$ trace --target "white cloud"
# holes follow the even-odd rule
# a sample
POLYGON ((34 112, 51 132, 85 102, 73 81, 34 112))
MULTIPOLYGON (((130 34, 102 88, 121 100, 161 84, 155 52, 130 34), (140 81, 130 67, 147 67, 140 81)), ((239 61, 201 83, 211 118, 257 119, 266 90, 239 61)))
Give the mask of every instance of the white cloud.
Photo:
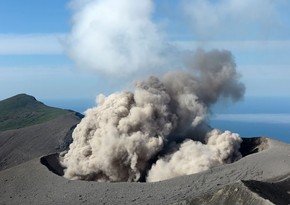
POLYGON ((0 55, 32 55, 37 54, 35 55, 42 54, 40 55, 49 54, 61 54, 63 53, 63 49, 61 44, 61 40, 64 36, 64 34, 57 33, 55 34, 22 34, 24 35, 18 34, 0 34, 0 55))
POLYGON ((290 126, 290 114, 218 114, 212 118, 215 120, 224 121, 244 122, 266 123, 272 123, 285 124, 289 124, 290 126))
POLYGON ((273 35, 273 33, 277 33, 277 29, 281 29, 280 9, 284 6, 289 6, 289 1, 288 3, 284 0, 226 0, 213 1, 209 0, 184 0, 183 9, 185 11, 187 19, 193 30, 196 37, 203 39, 229 38, 233 39, 240 38, 246 39, 256 37, 267 37, 269 35, 273 35))
MULTIPOLYGON (((183 35, 187 35, 198 41, 180 41, 170 42, 164 36, 170 36, 170 32, 160 25, 160 21, 153 21, 152 17, 154 14, 154 5, 158 7, 159 3, 152 0, 145 0, 136 2, 135 0, 108 0, 104 1, 96 0, 71 0, 71 7, 73 11, 73 22, 72 29, 69 35, 66 48, 69 55, 81 68, 88 68, 110 74, 121 74, 125 75, 130 74, 135 71, 152 70, 162 67, 161 70, 165 67, 173 67, 174 62, 178 66, 183 63, 182 50, 193 50, 198 47, 223 49, 245 51, 264 51, 264 49, 282 49, 287 50, 290 46, 290 41, 256 41, 248 39, 269 39, 267 38, 256 38, 269 35, 273 40, 277 32, 281 35, 281 30, 276 29, 282 18, 279 14, 279 9, 285 3, 286 6, 290 5, 283 0, 271 1, 273 0, 222 0, 218 1, 202 0, 184 0, 179 2, 174 10, 179 12, 173 17, 166 18, 170 24, 183 19, 184 12, 189 25, 193 28, 193 31, 187 30, 186 34, 178 32, 179 37, 183 35), (218 39, 229 39, 237 41, 215 41, 218 39), (175 46, 180 49, 176 51, 175 46), (203 42, 198 40, 206 40, 203 42)), ((188 27, 185 22, 180 22, 184 27, 188 27)), ((156 13, 157 18, 161 17, 156 13)))
POLYGON ((243 65, 238 68, 242 75, 242 80, 247 86, 247 95, 250 96, 290 96, 289 87, 290 89, 290 83, 289 79, 290 73, 290 65, 257 65, 243 66, 243 65))
POLYGON ((244 76, 247 76, 248 79, 257 80, 263 80, 267 81, 269 80, 272 84, 275 80, 282 81, 289 81, 290 71, 290 65, 253 65, 249 66, 241 66, 241 69, 240 69, 243 73, 244 76))
POLYGON ((246 40, 248 41, 241 40, 229 41, 224 40, 226 41, 174 41, 170 43, 175 46, 179 49, 182 50, 195 50, 195 48, 200 47, 201 47, 205 49, 225 49, 230 50, 234 52, 261 52, 265 51, 265 50, 274 52, 278 50, 281 51, 286 51, 290 52, 290 40, 246 40))
POLYGON ((68 38, 67 49, 69 55, 81 68, 88 68, 107 73, 120 74, 124 75, 134 71, 150 67, 160 65, 160 53, 162 50, 162 43, 161 36, 156 26, 151 19, 151 15, 153 11, 153 2, 150 0, 135 1, 137 0, 105 0, 107 1, 91 0, 83 1, 77 0, 73 0, 72 5, 74 13, 73 18, 73 26, 68 38))

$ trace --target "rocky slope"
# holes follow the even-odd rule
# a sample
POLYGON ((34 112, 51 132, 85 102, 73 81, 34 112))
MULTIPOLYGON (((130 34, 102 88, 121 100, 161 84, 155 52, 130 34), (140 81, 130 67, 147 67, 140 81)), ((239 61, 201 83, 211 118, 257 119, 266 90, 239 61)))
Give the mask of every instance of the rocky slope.
POLYGON ((25 94, 21 94, 2 101, 0 101, 0 160, 0 170, 2 170, 19 164, 40 156, 60 151, 66 148, 71 139, 71 134, 74 128, 80 121, 82 117, 80 114, 72 111, 49 107, 38 101, 33 97, 25 94))

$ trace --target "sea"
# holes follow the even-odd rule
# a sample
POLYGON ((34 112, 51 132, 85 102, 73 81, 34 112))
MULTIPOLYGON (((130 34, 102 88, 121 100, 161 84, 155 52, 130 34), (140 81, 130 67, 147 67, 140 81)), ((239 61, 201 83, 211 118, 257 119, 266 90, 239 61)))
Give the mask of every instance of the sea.
POLYGON ((263 136, 273 138, 285 142, 290 143, 290 97, 245 97, 242 101, 233 104, 226 102, 221 102, 213 107, 212 113, 209 117, 209 122, 212 127, 218 128, 222 130, 229 130, 236 133, 243 137, 254 137, 263 136))
MULTIPOLYGON (((241 101, 233 103, 226 101, 221 101, 210 109, 211 111, 207 118, 211 127, 238 133, 242 137, 257 137, 261 136, 268 137, 285 142, 290 143, 290 97, 253 97, 246 97, 241 101)), ((96 106, 95 97, 90 99, 76 99, 54 100, 42 100, 45 104, 56 107, 73 110, 78 112, 83 113, 89 108, 96 106)))

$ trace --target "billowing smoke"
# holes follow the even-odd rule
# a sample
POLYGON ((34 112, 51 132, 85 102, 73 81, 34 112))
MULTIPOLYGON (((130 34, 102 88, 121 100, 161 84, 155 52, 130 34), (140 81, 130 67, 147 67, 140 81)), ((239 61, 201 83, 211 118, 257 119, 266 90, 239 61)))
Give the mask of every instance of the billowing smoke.
POLYGON ((240 147, 241 139, 238 134, 232 133, 228 131, 223 133, 216 129, 215 129, 206 134, 206 145, 198 141, 190 140, 185 140, 178 148, 178 150, 158 160, 152 167, 148 174, 147 181, 158 181, 179 176, 191 174, 207 170, 210 168, 221 164, 233 162, 241 157, 240 153, 238 151, 240 147))
POLYGON ((68 55, 81 67, 90 68, 100 72, 112 74, 129 74, 166 66, 165 60, 172 66, 180 67, 187 71, 180 71, 170 72, 159 78, 152 76, 145 80, 137 82, 133 91, 115 93, 108 96, 100 95, 97 100, 97 106, 86 111, 85 117, 73 132, 73 142, 68 150, 61 158, 61 162, 65 168, 65 178, 74 179, 117 182, 122 181, 157 181, 194 173, 206 170, 218 165, 235 161, 241 157, 239 150, 241 139, 238 135, 228 131, 224 132, 217 129, 212 129, 207 123, 207 117, 211 110, 211 106, 222 98, 236 101, 243 97, 245 89, 244 85, 238 81, 240 77, 235 68, 236 66, 231 53, 225 50, 213 50, 207 52, 201 49, 197 50, 193 53, 178 51, 166 41, 159 27, 152 19, 154 8, 153 0, 144 0, 140 1, 132 0, 72 0, 71 5, 73 9, 73 26, 66 43, 68 55))
POLYGON ((100 72, 112 74, 127 74, 138 70, 147 68, 153 65, 157 66, 161 64, 160 54, 164 50, 161 35, 157 27, 151 20, 151 17, 154 7, 152 0, 144 0, 136 2, 135 0, 71 0, 71 6, 74 13, 72 25, 72 30, 67 39, 66 48, 68 54, 80 67, 92 69, 100 72))
POLYGON ((218 165, 235 161, 241 157, 239 150, 241 139, 238 135, 228 131, 222 132, 207 125, 206 117, 212 104, 223 98, 238 100, 243 96, 245 90, 244 85, 239 82, 239 76, 236 71, 234 61, 231 52, 215 50, 207 52, 199 49, 186 64, 191 68, 188 72, 169 72, 163 78, 151 77, 143 81, 136 83, 134 92, 125 92, 115 93, 106 97, 101 94, 98 98, 98 103, 97 107, 87 110, 84 118, 74 131, 73 136, 73 141, 68 151, 61 160, 62 164, 66 167, 64 176, 70 179, 77 179, 101 181, 157 181, 206 170, 218 165))

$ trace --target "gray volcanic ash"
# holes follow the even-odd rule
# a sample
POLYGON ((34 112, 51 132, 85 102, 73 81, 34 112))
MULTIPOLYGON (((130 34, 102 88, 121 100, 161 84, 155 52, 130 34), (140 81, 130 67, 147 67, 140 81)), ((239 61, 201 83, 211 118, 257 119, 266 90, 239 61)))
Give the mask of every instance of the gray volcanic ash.
POLYGON ((136 83, 135 92, 127 92, 115 93, 107 97, 100 95, 98 99, 98 106, 87 111, 85 117, 76 128, 73 134, 73 141, 68 152, 63 154, 61 162, 65 168, 65 178, 101 181, 138 181, 146 178, 148 182, 164 180, 174 177, 203 171, 220 164, 232 162, 242 157, 239 151, 241 139, 238 135, 228 131, 222 132, 207 125, 206 118, 212 104, 216 103, 221 98, 229 98, 233 100, 238 100, 243 96, 245 89, 244 85, 239 82, 239 76, 236 71, 231 52, 215 50, 207 52, 198 49, 190 63, 191 72, 173 72, 166 74, 163 78, 151 77, 141 82, 136 83))

